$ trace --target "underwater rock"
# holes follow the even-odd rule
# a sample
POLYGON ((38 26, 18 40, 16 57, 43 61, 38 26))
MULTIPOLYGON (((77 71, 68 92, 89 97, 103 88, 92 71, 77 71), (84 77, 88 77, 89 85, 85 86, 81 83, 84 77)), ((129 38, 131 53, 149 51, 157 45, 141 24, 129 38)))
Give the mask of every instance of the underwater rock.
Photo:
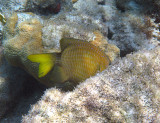
MULTIPOLYGON (((158 26, 156 27, 153 25, 159 25, 160 20, 158 23, 159 17, 158 12, 159 14, 159 8, 156 6, 155 5, 151 6, 150 0, 143 1, 142 0, 140 5, 140 0, 138 3, 136 0, 115 0, 113 5, 116 7, 116 15, 112 17, 113 18, 105 23, 108 25, 108 42, 112 42, 113 43, 120 48, 122 57, 129 53, 137 51, 141 49, 151 49, 157 46, 159 42, 159 38, 158 40, 151 39, 155 37, 155 30, 159 31, 159 30, 158 26), (153 11, 155 10, 155 7, 157 11, 153 11)), ((152 2, 153 5, 155 3, 153 2, 152 2)), ((105 16, 104 14, 104 18, 106 18, 105 16)), ((158 38, 158 33, 157 36, 158 38)))
MULTIPOLYGON (((120 48, 122 57, 129 53, 136 51, 137 51, 143 48, 150 49, 150 47, 154 47, 151 43, 150 44, 148 39, 147 39, 148 29, 146 29, 150 26, 146 27, 147 25, 144 20, 145 20, 145 17, 138 17, 137 15, 131 14, 124 14, 120 17, 118 16, 112 19, 116 21, 114 21, 110 22, 109 29, 109 34, 111 35, 109 40, 108 41, 113 43, 120 48)), ((150 36, 148 35, 148 37, 153 37, 151 36, 150 36)))
POLYGON ((58 122, 62 121, 67 122, 125 122, 143 122, 147 123, 152 122, 160 122, 160 67, 160 46, 155 49, 149 51, 143 50, 133 54, 128 55, 124 58, 117 61, 107 69, 101 73, 100 73, 95 76, 88 79, 84 82, 79 85, 75 90, 71 92, 63 93, 59 90, 55 88, 48 89, 45 93, 41 100, 31 107, 30 111, 27 115, 23 117, 23 123, 34 122, 43 122, 41 121, 50 122, 56 121, 58 122))
POLYGON ((26 3, 25 11, 33 12, 34 13, 44 15, 52 15, 52 16, 59 13, 60 12, 64 12, 71 11, 73 7, 72 6, 72 1, 70 0, 28 0, 27 5, 26 3))
POLYGON ((51 5, 56 6, 56 4, 60 1, 58 0, 32 0, 35 5, 40 6, 43 8, 45 8, 51 5))
POLYGON ((14 12, 18 12, 25 11, 25 8, 28 0, 0 0, 0 12, 5 15, 6 18, 10 17, 14 12))

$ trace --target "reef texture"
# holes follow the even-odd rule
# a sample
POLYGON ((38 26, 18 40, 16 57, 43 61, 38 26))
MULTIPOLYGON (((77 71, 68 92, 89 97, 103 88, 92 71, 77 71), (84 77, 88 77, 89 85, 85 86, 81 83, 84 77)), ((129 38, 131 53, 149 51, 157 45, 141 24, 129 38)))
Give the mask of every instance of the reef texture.
MULTIPOLYGON (((159 68, 160 64, 160 35, 159 31, 160 21, 160 0, 0 0, 0 16, 5 19, 0 18, 0 42, 0 64, 0 118, 3 118, 1 122, 13 122, 17 123, 27 111, 24 107, 28 106, 36 102, 35 97, 43 90, 34 88, 39 88, 38 81, 36 85, 34 79, 22 70, 10 66, 3 58, 3 48, 5 57, 9 63, 22 68, 41 82, 48 85, 51 76, 41 79, 37 78, 38 65, 27 60, 28 55, 36 53, 57 53, 61 52, 59 41, 63 38, 73 38, 87 41, 101 48, 109 57, 112 63, 104 72, 99 73, 95 76, 88 79, 79 85, 71 92, 62 92, 54 82, 51 86, 57 86, 47 90, 41 100, 32 106, 28 114, 23 118, 23 122, 29 122, 33 121, 42 122, 52 121, 95 122, 160 122, 160 99, 159 84, 160 72, 159 68), (116 59, 119 54, 119 49, 122 59, 116 59), (30 95, 26 99, 26 94, 30 95), (35 92, 35 94, 29 94, 29 93, 35 92)), ((66 83, 66 86, 71 86, 70 83, 66 83)), ((59 86, 65 86, 63 84, 59 86)))
POLYGON ((77 87, 73 92, 63 93, 60 90, 53 88, 47 90, 41 100, 37 102, 37 104, 33 105, 28 115, 23 117, 23 123, 34 122, 88 122, 86 123, 93 122, 103 123, 106 122, 134 122, 143 122, 147 123, 152 122, 160 122, 160 67, 160 47, 158 47, 154 50, 148 51, 140 51, 136 53, 128 55, 124 58, 119 60, 107 69, 101 73, 94 77, 88 79, 77 87))

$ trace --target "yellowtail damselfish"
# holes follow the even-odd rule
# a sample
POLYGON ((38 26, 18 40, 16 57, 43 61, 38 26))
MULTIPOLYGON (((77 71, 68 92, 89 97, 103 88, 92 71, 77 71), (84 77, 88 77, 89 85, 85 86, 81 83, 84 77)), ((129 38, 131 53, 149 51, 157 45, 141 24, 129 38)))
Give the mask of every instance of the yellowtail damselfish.
POLYGON ((39 69, 38 76, 39 78, 44 77, 47 73, 53 69, 55 69, 54 73, 55 77, 53 78, 60 78, 56 80, 58 80, 62 82, 66 81, 70 81, 79 82, 84 80, 89 77, 95 75, 99 70, 100 72, 107 68, 108 64, 109 66, 110 61, 106 54, 99 48, 88 42, 81 41, 76 39, 62 39, 60 42, 62 51, 60 55, 57 55, 54 53, 38 54, 34 54, 30 55, 27 57, 30 61, 39 63, 39 69), (58 64, 58 66, 56 65, 55 67, 55 64, 58 64))

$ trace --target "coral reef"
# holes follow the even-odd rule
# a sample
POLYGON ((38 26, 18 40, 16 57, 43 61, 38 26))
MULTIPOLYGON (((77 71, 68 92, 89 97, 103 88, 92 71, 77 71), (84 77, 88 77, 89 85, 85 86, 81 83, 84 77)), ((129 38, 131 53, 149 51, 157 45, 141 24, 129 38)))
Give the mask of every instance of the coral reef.
POLYGON ((160 101, 159 96, 159 84, 160 72, 159 68, 160 62, 159 54, 160 38, 159 34, 160 16, 160 4, 159 0, 0 0, 0 17, 2 24, 0 21, 0 41, 2 41, 2 47, 0 43, 0 116, 2 119, 0 122, 20 122, 22 115, 26 114, 30 105, 36 102, 35 97, 40 97, 40 92, 43 93, 44 89, 39 89, 38 82, 26 73, 18 68, 11 67, 4 59, 3 54, 3 49, 6 58, 10 64, 21 67, 39 81, 49 86, 57 86, 47 90, 41 100, 32 106, 28 114, 23 118, 23 122, 40 121, 46 122, 55 120, 58 121, 101 122, 160 122, 159 105, 160 101), (69 82, 59 84, 51 82, 52 72, 40 80, 37 76, 39 64, 33 63, 27 59, 27 55, 41 53, 61 53, 61 49, 59 41, 66 38, 78 39, 86 41, 95 45, 105 52, 109 57, 112 62, 108 69, 101 73, 99 73, 95 76, 88 79, 76 87, 69 82), (61 92, 62 86, 65 91, 76 89, 70 92, 61 92), (119 56, 119 50, 122 59, 117 60, 117 56, 119 56), (7 21, 3 20, 4 16, 7 21), (29 93, 28 97, 24 96, 29 93), (27 104, 27 110, 25 108, 27 104))
MULTIPOLYGON (((27 2, 25 12, 32 12, 36 14, 41 14, 45 17, 40 18, 40 20, 43 24, 44 28, 42 30, 43 35, 42 36, 42 40, 46 47, 54 47, 51 43, 53 39, 58 41, 64 35, 65 35, 80 39, 82 38, 88 40, 93 37, 93 34, 87 34, 88 30, 100 30, 103 34, 103 35, 108 37, 108 42, 113 43, 120 48, 121 52, 121 56, 125 56, 128 53, 140 50, 142 48, 150 49, 152 47, 156 46, 151 44, 153 43, 148 42, 148 37, 152 37, 152 32, 149 28, 153 26, 149 24, 150 22, 150 17, 149 19, 141 12, 139 12, 139 9, 144 7, 138 4, 127 2, 112 0, 113 1, 105 0, 101 1, 91 0, 87 0, 87 2, 83 0, 79 0, 75 3, 74 3, 72 8, 72 3, 66 1, 60 2, 62 7, 62 11, 55 16, 54 15, 44 16, 43 12, 47 12, 48 3, 47 1, 43 4, 44 1, 40 0, 35 0, 35 1, 30 0, 30 2, 27 2), (134 8, 132 9, 126 10, 122 13, 121 5, 132 6, 128 8, 134 8), (36 6, 40 6, 42 8, 46 8, 46 10, 38 8, 33 5, 34 1, 36 3, 36 6), (71 10, 68 13, 68 8, 71 10), (87 27, 83 28, 80 27, 87 27), (68 34, 65 33, 70 33, 68 34)), ((53 0, 52 2, 57 3, 53 0)))
POLYGON ((119 60, 107 69, 101 73, 94 77, 88 79, 77 87, 73 92, 63 93, 59 90, 55 88, 48 89, 45 93, 41 100, 36 103, 31 109, 27 115, 23 117, 23 123, 34 122, 71 122, 134 122, 143 122, 147 123, 152 122, 160 122, 160 74, 159 75, 160 69, 160 46, 155 49, 150 51, 140 51, 136 53, 128 55, 124 58, 119 60))

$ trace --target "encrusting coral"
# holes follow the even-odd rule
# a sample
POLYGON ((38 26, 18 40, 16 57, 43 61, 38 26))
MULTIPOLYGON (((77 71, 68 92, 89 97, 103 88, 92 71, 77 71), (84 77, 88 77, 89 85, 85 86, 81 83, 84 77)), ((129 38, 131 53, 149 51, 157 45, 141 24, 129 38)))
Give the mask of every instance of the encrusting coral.
MULTIPOLYGON (((55 44, 50 46, 49 48, 45 48, 48 43, 44 43, 43 39, 42 38, 42 25, 39 20, 35 18, 29 19, 20 23, 18 23, 18 17, 15 12, 15 14, 8 19, 6 25, 6 31, 9 32, 13 32, 11 33, 12 35, 10 36, 6 35, 7 39, 4 44, 5 49, 4 52, 6 58, 12 65, 21 67, 27 71, 37 79, 44 84, 48 86, 53 86, 56 84, 60 85, 62 84, 63 86, 63 83, 57 83, 56 78, 54 82, 54 77, 53 77, 56 71, 54 69, 45 76, 42 78, 38 78, 39 65, 38 63, 34 63, 28 60, 28 56, 33 54, 52 53, 61 53, 62 47, 60 47, 61 43, 60 40, 64 39, 65 42, 65 39, 68 44, 71 40, 67 40, 67 35, 69 38, 69 35, 73 35, 72 33, 66 32, 65 27, 60 33, 64 35, 60 35, 59 40, 51 40, 49 43, 55 44), (10 21, 12 21, 11 25, 10 21), (16 25, 17 23, 17 27, 15 27, 16 25)), ((94 40, 87 41, 85 42, 89 42, 97 47, 99 47, 109 58, 111 62, 118 56, 120 51, 119 50, 115 45, 109 44, 103 36, 99 31, 90 32, 94 37, 91 38, 94 40)), ((56 69, 56 66, 53 67, 56 69)), ((79 29, 83 29, 82 27, 79 29)), ((89 37, 90 36, 86 35, 86 37, 88 36, 89 37)), ((72 38, 74 39, 74 37, 70 37, 72 38)), ((82 35, 81 38, 83 39, 82 35)), ((74 41, 76 42, 76 40, 73 40, 74 41)))
POLYGON ((150 51, 140 51, 136 53, 128 55, 126 58, 121 59, 115 63, 110 67, 101 73, 95 76, 88 79, 78 86, 73 92, 63 93, 59 90, 55 88, 48 89, 45 93, 41 100, 36 103, 31 109, 27 115, 23 117, 23 123, 34 122, 63 122, 101 122, 127 122, 125 123, 134 122, 143 122, 147 123, 152 122, 160 122, 160 82, 160 67, 160 46, 155 49, 150 51))

